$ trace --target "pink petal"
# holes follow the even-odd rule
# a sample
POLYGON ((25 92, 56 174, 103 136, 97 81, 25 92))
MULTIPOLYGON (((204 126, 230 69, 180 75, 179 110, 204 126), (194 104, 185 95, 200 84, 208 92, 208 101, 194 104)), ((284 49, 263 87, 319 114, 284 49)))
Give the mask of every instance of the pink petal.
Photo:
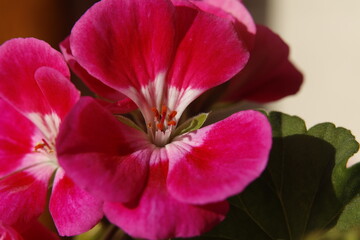
POLYGON ((110 100, 117 101, 125 98, 125 96, 116 90, 107 86, 100 81, 89 74, 77 61, 72 54, 70 46, 70 41, 68 36, 64 41, 60 43, 60 48, 63 54, 65 59, 69 65, 72 71, 94 92, 100 96, 106 98, 110 100))
POLYGON ((81 66, 82 66, 93 76, 112 88, 123 92, 132 87, 139 90, 141 86, 147 85, 149 82, 154 80, 158 74, 168 69, 172 54, 175 34, 174 30, 173 21, 174 8, 170 1, 164 0, 125 0, 121 1, 115 0, 105 0, 97 3, 85 13, 75 25, 70 36, 70 43, 73 55, 81 66))
POLYGON ((254 21, 251 15, 241 1, 237 0, 189 0, 194 4, 202 10, 206 12, 211 13, 217 16, 225 18, 233 21, 236 27, 237 31, 239 35, 246 43, 249 49, 252 49, 254 44, 254 39, 256 32, 256 26, 254 21))
POLYGON ((23 161, 27 154, 32 153, 34 145, 33 147, 32 137, 35 131, 35 127, 33 123, 32 123, 18 112, 14 108, 0 98, 0 113, 1 111, 0 125, 0 177, 4 176, 23 167, 27 166, 22 164, 25 162, 23 161))
POLYGON ((102 207, 102 202, 80 188, 70 179, 64 175, 63 169, 58 169, 53 185, 49 208, 58 231, 61 236, 70 236, 83 233, 89 230, 97 224, 103 216, 102 207))
POLYGON ((0 239, 3 240, 24 240, 20 234, 16 230, 9 226, 5 225, 0 222, 0 239))
POLYGON ((21 228, 31 221, 38 217, 43 212, 46 202, 46 197, 48 186, 48 182, 54 170, 53 166, 43 164, 38 166, 30 168, 26 170, 12 174, 0 180, 0 197, 1 201, 0 208, 0 222, 21 228))
POLYGON ((53 69, 48 67, 40 67, 35 73, 35 78, 37 83, 44 97, 47 101, 51 109, 62 119, 70 110, 80 97, 80 93, 70 81, 59 72, 53 69))
POLYGON ((37 112, 43 114, 47 114, 51 112, 51 110, 46 99, 43 95, 34 77, 37 70, 41 67, 47 67, 55 69, 65 77, 69 79, 69 71, 60 53, 51 48, 47 43, 33 38, 28 38, 26 39, 13 39, 6 42, 0 47, 0 97, 10 103, 25 115, 28 113, 37 112))
MULTIPOLYGON (((261 103, 264 103, 278 100, 284 97, 295 94, 299 91, 301 86, 303 82, 303 76, 301 72, 289 61, 285 61, 270 73, 266 77, 266 82, 264 79, 264 83, 255 90, 251 92, 249 91, 245 98, 248 100, 261 103)), ((261 78, 258 78, 260 82, 261 78)), ((236 93, 234 97, 236 99, 236 93)))
POLYGON ((127 202, 134 199, 141 193, 147 179, 148 163, 147 158, 151 153, 153 146, 149 142, 145 133, 139 131, 120 122, 91 98, 82 98, 62 124, 57 140, 57 151, 60 164, 65 170, 67 175, 75 181, 79 186, 93 194, 107 200, 127 202))
POLYGON ((255 47, 251 53, 251 56, 248 64, 243 71, 231 80, 225 99, 235 101, 243 100, 245 99, 260 102, 267 102, 277 100, 283 97, 296 93, 299 89, 303 80, 303 76, 293 65, 289 60, 289 49, 286 43, 276 34, 264 26, 258 26, 258 31, 256 37, 255 47))
POLYGON ((232 195, 239 193, 250 183, 260 175, 266 166, 271 145, 271 127, 266 118, 263 114, 253 111, 244 111, 232 115, 224 120, 196 131, 175 138, 173 142, 166 147, 170 163, 167 184, 168 190, 175 199, 185 202, 195 204, 204 204, 217 201, 221 201, 232 195))
POLYGON ((138 109, 138 106, 129 98, 125 98, 121 100, 116 102, 110 102, 100 99, 95 99, 97 102, 105 108, 107 109, 114 114, 123 114, 128 113, 137 109, 138 109))
POLYGON ((212 228, 214 225, 223 220, 228 209, 228 204, 225 202, 215 203, 208 205, 198 206, 180 202, 170 196, 166 189, 166 178, 168 166, 166 156, 164 149, 156 149, 152 156, 149 180, 146 188, 138 204, 133 206, 114 202, 112 203, 105 203, 104 208, 105 213, 109 220, 118 226, 133 237, 151 239, 168 239, 174 237, 189 237, 199 235, 212 228))
POLYGON ((248 51, 244 43, 239 39, 231 22, 225 19, 214 16, 203 12, 199 12, 193 22, 187 33, 178 47, 173 65, 168 77, 171 85, 179 89, 193 89, 200 90, 200 93, 208 89, 227 81, 242 69, 247 62, 249 55, 248 51))

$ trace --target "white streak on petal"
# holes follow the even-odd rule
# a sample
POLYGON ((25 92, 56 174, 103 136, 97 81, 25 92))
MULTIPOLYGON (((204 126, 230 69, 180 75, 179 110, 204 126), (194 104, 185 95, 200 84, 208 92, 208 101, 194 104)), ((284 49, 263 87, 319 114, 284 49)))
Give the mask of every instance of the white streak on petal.
POLYGON ((196 147, 203 145, 205 140, 208 133, 212 129, 212 125, 209 126, 200 130, 199 130, 175 137, 171 143, 166 145, 165 148, 169 157, 169 169, 177 162, 185 158, 182 158, 187 154, 191 153, 193 148, 196 147))
POLYGON ((179 89, 173 86, 171 86, 168 91, 168 96, 167 105, 169 109, 177 111, 178 115, 177 116, 179 119, 182 113, 188 105, 200 95, 203 91, 195 89, 179 89))
POLYGON ((34 112, 28 114, 27 117, 35 124, 45 137, 48 140, 53 142, 55 139, 58 133, 59 127, 61 120, 58 115, 54 113, 48 114, 43 115, 39 113, 34 112))

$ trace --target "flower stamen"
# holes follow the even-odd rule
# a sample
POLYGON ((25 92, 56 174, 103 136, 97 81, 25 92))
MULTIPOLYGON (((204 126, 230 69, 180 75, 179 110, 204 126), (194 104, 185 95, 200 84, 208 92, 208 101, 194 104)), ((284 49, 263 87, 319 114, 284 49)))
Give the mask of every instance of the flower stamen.
POLYGON ((34 150, 36 152, 41 152, 50 153, 54 152, 54 151, 48 142, 43 138, 42 138, 40 143, 39 141, 39 143, 35 145, 34 150))
POLYGON ((170 126, 175 126, 177 123, 175 119, 176 114, 177 116, 177 111, 174 111, 174 110, 169 113, 168 112, 169 109, 168 108, 166 105, 162 105, 160 113, 159 111, 156 107, 152 107, 151 110, 153 113, 154 118, 153 120, 155 124, 154 124, 151 122, 147 123, 148 128, 150 128, 150 129, 154 126, 156 126, 155 132, 159 130, 163 132, 167 130, 170 126))

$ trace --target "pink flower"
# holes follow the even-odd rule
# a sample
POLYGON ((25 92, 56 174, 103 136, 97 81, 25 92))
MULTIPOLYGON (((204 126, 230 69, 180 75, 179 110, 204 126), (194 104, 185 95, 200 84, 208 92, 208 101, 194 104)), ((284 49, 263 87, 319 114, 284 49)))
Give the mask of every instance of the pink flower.
POLYGON ((86 231, 96 224, 102 216, 102 203, 75 185, 64 173, 57 161, 55 144, 61 121, 79 98, 79 93, 71 83, 69 79, 69 71, 60 53, 54 50, 47 43, 34 39, 13 39, 3 44, 0 48, 0 110, 2 114, 0 121, 0 200, 0 222, 20 229, 39 216, 44 210, 49 186, 53 185, 50 200, 50 210, 60 235, 74 235, 86 231), (52 176, 55 177, 51 184, 52 176))
POLYGON ((102 0, 88 10, 74 26, 68 44, 73 59, 88 74, 106 86, 127 96, 139 106, 145 122, 144 126, 131 127, 117 120, 112 114, 90 98, 81 99, 63 121, 56 144, 60 163, 68 175, 80 186, 104 200, 104 212, 109 220, 133 236, 149 239, 166 239, 172 237, 189 237, 203 233, 223 219, 228 209, 226 198, 241 191, 262 172, 266 165, 271 142, 271 129, 265 116, 255 111, 246 111, 235 114, 220 122, 188 133, 176 134, 181 114, 187 106, 204 91, 227 81, 243 68, 249 57, 247 41, 251 38, 245 32, 238 32, 232 21, 200 10, 188 2, 180 1, 176 7, 168 0, 102 0))

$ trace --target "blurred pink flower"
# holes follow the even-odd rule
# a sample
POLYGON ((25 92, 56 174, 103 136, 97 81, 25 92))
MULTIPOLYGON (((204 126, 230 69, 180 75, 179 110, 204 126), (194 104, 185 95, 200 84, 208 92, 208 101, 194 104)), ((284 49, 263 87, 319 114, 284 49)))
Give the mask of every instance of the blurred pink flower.
POLYGON ((46 198, 51 179, 54 174, 53 188, 50 200, 50 210, 60 235, 75 235, 88 230, 95 225, 102 216, 102 203, 78 187, 67 177, 59 166, 57 161, 55 145, 60 123, 65 116, 79 98, 79 93, 69 80, 69 71, 60 53, 54 50, 46 43, 36 39, 30 38, 26 39, 13 39, 0 46, 0 110, 2 114, 0 121, 0 200, 0 222, 19 228, 24 227, 42 213, 46 204, 46 198))

